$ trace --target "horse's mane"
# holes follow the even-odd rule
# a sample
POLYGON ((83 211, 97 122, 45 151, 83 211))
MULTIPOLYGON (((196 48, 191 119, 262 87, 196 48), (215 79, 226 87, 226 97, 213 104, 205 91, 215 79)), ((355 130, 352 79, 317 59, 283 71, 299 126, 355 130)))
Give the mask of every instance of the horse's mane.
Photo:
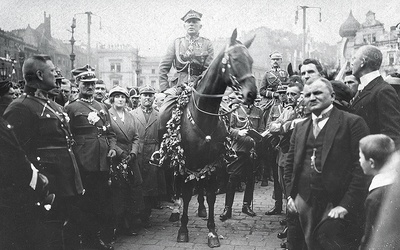
MULTIPOLYGON (((216 62, 220 62, 224 56, 225 55, 226 47, 226 46, 218 53, 218 54, 213 60, 207 69, 196 79, 194 83, 193 88, 197 88, 198 85, 201 80, 206 73, 207 73, 208 69, 209 68, 216 62)), ((239 44, 244 44, 236 39, 236 43, 234 45, 239 44)), ((233 46, 228 44, 227 47, 233 46)))

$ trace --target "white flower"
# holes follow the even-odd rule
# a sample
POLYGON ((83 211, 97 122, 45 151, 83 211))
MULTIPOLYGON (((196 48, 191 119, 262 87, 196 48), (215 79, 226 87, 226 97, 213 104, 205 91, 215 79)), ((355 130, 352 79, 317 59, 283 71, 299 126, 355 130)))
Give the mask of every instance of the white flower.
POLYGON ((67 123, 71 122, 70 121, 70 119, 67 113, 63 112, 64 117, 67 123))
POLYGON ((95 125, 96 122, 100 120, 100 118, 97 113, 97 112, 92 111, 92 112, 89 113, 87 118, 89 123, 89 124, 94 125, 95 125))

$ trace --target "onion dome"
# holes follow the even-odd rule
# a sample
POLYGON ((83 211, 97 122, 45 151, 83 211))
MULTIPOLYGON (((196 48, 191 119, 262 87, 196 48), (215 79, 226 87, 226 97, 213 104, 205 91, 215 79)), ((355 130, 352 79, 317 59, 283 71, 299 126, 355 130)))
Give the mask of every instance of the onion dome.
POLYGON ((356 36, 356 32, 358 31, 360 27, 360 23, 355 19, 352 13, 352 11, 350 11, 350 13, 346 21, 340 26, 339 33, 341 37, 354 37, 356 36))

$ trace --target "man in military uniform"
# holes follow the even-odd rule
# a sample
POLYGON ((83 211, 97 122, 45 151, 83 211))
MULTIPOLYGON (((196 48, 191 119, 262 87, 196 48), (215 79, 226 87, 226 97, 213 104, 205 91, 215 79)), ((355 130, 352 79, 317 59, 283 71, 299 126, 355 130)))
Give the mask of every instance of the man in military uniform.
POLYGON ((214 55, 213 45, 209 39, 199 36, 199 32, 202 27, 201 20, 202 14, 193 10, 190 10, 181 18, 184 22, 184 27, 186 31, 186 36, 175 39, 173 43, 169 47, 166 54, 160 63, 159 68, 159 73, 160 91, 163 92, 172 87, 178 84, 187 84, 194 81, 197 76, 201 75, 204 70, 209 67, 214 55), (168 81, 168 74, 172 66, 176 68, 177 72, 171 82, 168 81))
POLYGON ((106 213, 106 209, 110 202, 110 191, 108 186, 109 170, 110 163, 109 158, 116 156, 116 136, 110 125, 110 117, 107 109, 105 105, 95 100, 93 96, 95 87, 97 80, 93 70, 88 64, 84 67, 76 69, 72 72, 75 76, 80 90, 79 98, 68 105, 65 108, 70 118, 70 124, 72 133, 76 142, 74 146, 74 152, 76 153, 79 167, 81 173, 85 194, 81 205, 86 212, 94 217, 91 231, 95 233, 95 239, 94 244, 99 249, 113 249, 113 247, 104 243, 100 237, 100 232, 101 228, 105 229, 106 223, 110 223, 110 213, 106 213))
POLYGON ((220 220, 224 221, 232 217, 232 206, 234 201, 234 197, 237 184, 243 177, 246 181, 246 185, 243 200, 242 212, 252 217, 256 216, 255 212, 251 209, 251 204, 253 200, 253 196, 255 179, 254 180, 256 154, 255 153, 256 142, 247 134, 249 129, 253 129, 261 133, 265 128, 265 124, 262 123, 262 110, 254 105, 248 106, 242 105, 238 110, 238 111, 232 114, 232 118, 230 123, 231 127, 230 134, 232 138, 233 142, 232 146, 238 157, 232 162, 228 164, 227 169, 228 175, 229 175, 226 189, 225 206, 223 212, 220 216, 220 220))
POLYGON ((48 177, 50 192, 55 194, 56 196, 52 211, 57 219, 64 220, 68 217, 73 205, 73 201, 83 190, 81 178, 75 156, 72 150, 73 140, 71 132, 68 124, 69 118, 60 105, 49 99, 49 92, 56 87, 55 76, 55 68, 50 58, 45 55, 35 55, 25 61, 22 70, 26 82, 25 93, 13 102, 6 110, 4 116, 9 123, 14 126, 14 130, 17 138, 28 157, 29 161, 33 163, 38 169, 48 177))
POLYGON ((272 68, 271 70, 266 72, 262 80, 260 91, 260 95, 269 98, 277 97, 280 95, 275 93, 281 86, 285 84, 288 80, 289 75, 288 74, 285 70, 281 69, 280 66, 282 62, 282 54, 278 52, 275 52, 270 55, 271 64, 272 68))

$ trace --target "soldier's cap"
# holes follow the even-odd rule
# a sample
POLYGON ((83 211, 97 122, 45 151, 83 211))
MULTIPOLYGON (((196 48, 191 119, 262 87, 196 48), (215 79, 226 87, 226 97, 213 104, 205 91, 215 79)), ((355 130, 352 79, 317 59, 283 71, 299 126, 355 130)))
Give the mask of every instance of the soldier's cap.
POLYGON ((139 98, 140 95, 139 94, 137 89, 136 88, 132 88, 129 92, 129 96, 132 97, 139 98))
POLYGON ((152 86, 148 85, 141 87, 139 91, 140 94, 150 93, 151 94, 155 94, 155 90, 152 86))
POLYGON ((270 58, 273 59, 282 59, 283 58, 281 53, 279 52, 272 52, 274 53, 270 54, 270 58))
POLYGON ((202 14, 196 11, 192 10, 188 11, 181 19, 182 20, 185 22, 190 19, 196 19, 201 20, 202 14))
POLYGON ((86 65, 80 68, 77 68, 71 71, 74 76, 75 76, 76 80, 76 81, 83 82, 97 82, 98 80, 95 75, 95 69, 93 68, 89 65, 86 65))
POLYGON ((110 98, 111 96, 112 98, 113 94, 118 94, 116 93, 122 94, 127 98, 129 98, 129 96, 128 92, 126 88, 119 86, 115 86, 117 87, 112 88, 109 93, 110 98))
POLYGON ((58 68, 55 69, 56 73, 55 79, 57 80, 64 79, 64 78, 61 73, 61 70, 58 68))
POLYGON ((282 85, 278 86, 277 90, 275 91, 278 93, 286 93, 287 87, 288 87, 287 83, 282 83, 282 85))

